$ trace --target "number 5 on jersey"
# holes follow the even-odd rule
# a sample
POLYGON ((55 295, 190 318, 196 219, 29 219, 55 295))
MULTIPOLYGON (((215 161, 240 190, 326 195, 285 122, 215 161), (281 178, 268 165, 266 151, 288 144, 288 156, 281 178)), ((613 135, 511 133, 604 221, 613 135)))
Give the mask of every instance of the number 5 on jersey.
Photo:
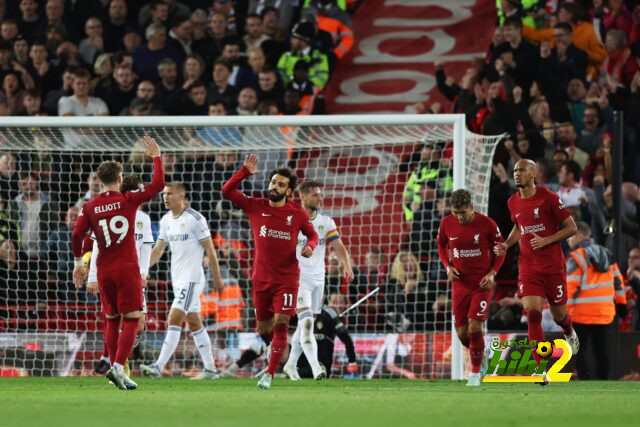
POLYGON ((117 215, 112 217, 108 223, 106 219, 102 219, 97 222, 102 229, 105 240, 106 247, 110 247, 112 242, 111 239, 111 232, 119 236, 115 244, 119 244, 123 240, 127 234, 129 228, 129 224, 127 218, 121 215, 117 215))

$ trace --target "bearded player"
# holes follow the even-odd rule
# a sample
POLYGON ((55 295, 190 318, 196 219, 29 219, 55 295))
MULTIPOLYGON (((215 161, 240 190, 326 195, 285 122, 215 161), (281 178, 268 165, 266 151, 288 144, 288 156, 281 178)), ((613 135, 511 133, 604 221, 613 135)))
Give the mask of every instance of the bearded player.
POLYGON ((504 242, 497 224, 490 218, 475 211, 468 190, 461 189, 453 192, 450 198, 451 213, 441 220, 437 241, 440 259, 446 269, 448 277, 452 282, 453 312, 455 321, 454 325, 458 336, 463 345, 468 348, 472 366, 467 386, 479 386, 484 372, 481 372, 482 365, 486 364, 485 347, 482 325, 488 319, 491 290, 495 285, 495 276, 504 262, 504 255, 497 256, 492 253, 492 249, 495 244, 504 242))
POLYGON ((282 358, 287 345, 288 327, 289 320, 295 309, 296 305, 300 272, 296 255, 298 238, 300 231, 307 239, 307 243, 300 253, 305 259, 311 257, 318 242, 318 237, 310 220, 309 214, 299 205, 287 199, 296 187, 297 177, 289 168, 277 169, 270 174, 270 181, 268 189, 268 198, 250 198, 236 189, 243 179, 258 172, 257 166, 258 158, 256 154, 249 154, 245 159, 242 169, 235 173, 222 188, 222 195, 247 214, 251 224, 254 242, 253 270, 252 275, 252 296, 256 312, 257 331, 266 342, 271 342, 271 351, 267 371, 258 382, 257 387, 269 390, 276 369, 282 358))
MULTIPOLYGON (((514 168, 514 178, 518 192, 509 198, 508 205, 514 226, 506 241, 495 245, 494 250, 496 255, 503 256, 510 247, 520 241, 518 291, 528 318, 528 339, 540 342, 545 340, 542 324, 542 314, 544 299, 548 300, 553 319, 563 330, 566 339, 575 355, 579 349, 579 342, 566 309, 567 297, 567 281, 566 264, 561 245, 562 241, 574 235, 578 229, 570 214, 556 194, 544 187, 535 186, 536 164, 532 160, 522 159, 517 162, 514 168)), ((547 373, 542 373, 541 385, 548 385, 547 373)), ((539 357, 534 351, 533 356, 539 361, 539 357)))
POLYGON ((92 229, 95 234, 99 249, 99 254, 96 262, 99 288, 103 310, 106 318, 105 338, 112 367, 107 373, 107 377, 117 388, 125 390, 138 388, 136 384, 124 373, 124 365, 132 350, 136 337, 143 304, 142 279, 140 273, 134 238, 135 230, 135 217, 139 205, 155 196, 164 187, 164 171, 159 147, 153 138, 145 136, 142 141, 145 146, 147 155, 153 158, 154 166, 152 182, 142 190, 121 193, 123 167, 118 161, 106 161, 101 163, 97 170, 98 176, 105 191, 84 204, 72 233, 72 248, 74 260, 73 282, 77 288, 83 287, 86 273, 82 263, 82 243, 87 230, 92 229), (122 332, 119 330, 122 319, 122 332))

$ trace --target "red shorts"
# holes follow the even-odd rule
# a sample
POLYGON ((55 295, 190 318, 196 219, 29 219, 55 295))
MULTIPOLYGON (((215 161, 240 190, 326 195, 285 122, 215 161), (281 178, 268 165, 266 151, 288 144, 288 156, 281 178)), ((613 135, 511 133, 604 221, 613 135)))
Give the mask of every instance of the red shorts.
POLYGON ((468 319, 474 319, 478 321, 483 322, 487 320, 490 309, 490 303, 491 291, 483 289, 479 287, 473 289, 460 285, 454 284, 452 290, 452 308, 454 316, 454 326, 457 328, 468 325, 468 319))
POLYGON ((567 276, 566 271, 561 273, 548 275, 536 274, 520 274, 518 282, 518 297, 531 296, 539 296, 547 299, 550 305, 555 306, 559 306, 566 305, 567 301, 567 276))
POLYGON ((104 272, 98 271, 98 280, 100 296, 104 313, 108 315, 122 314, 135 311, 142 310, 143 306, 143 292, 141 276, 138 267, 128 268, 116 269, 104 272))
POLYGON ((252 292, 252 296, 256 313, 256 321, 263 321, 270 320, 275 313, 293 316, 295 313, 298 289, 298 285, 273 283, 270 284, 263 282, 256 283, 254 280, 252 292))

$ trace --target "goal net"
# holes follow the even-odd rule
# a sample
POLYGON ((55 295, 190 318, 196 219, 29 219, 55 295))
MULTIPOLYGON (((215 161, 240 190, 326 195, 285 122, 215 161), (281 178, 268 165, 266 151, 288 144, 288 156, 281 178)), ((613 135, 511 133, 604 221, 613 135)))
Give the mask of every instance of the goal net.
MULTIPOLYGON (((90 375, 103 350, 101 317, 98 299, 71 284, 72 260, 69 235, 81 205, 102 190, 94 172, 101 161, 115 158, 125 165, 125 174, 137 173, 148 183, 153 164, 142 155, 140 141, 144 134, 156 138, 162 149, 167 181, 183 181, 192 207, 208 219, 226 287, 241 290, 241 299, 214 293, 210 273, 202 298, 202 315, 213 342, 217 366, 222 369, 237 359, 243 350, 256 347, 255 320, 250 294, 251 232, 244 214, 221 197, 221 186, 241 165, 246 153, 258 152, 260 172, 243 183, 242 192, 263 196, 272 169, 284 165, 293 168, 301 179, 323 182, 324 210, 333 217, 354 264, 355 280, 347 284, 330 244, 327 248, 326 303, 340 313, 377 286, 381 290, 342 318, 352 336, 361 378, 462 378, 464 360, 457 338, 452 339, 451 292, 437 255, 436 236, 440 218, 448 213, 447 197, 454 188, 468 188, 473 194, 475 208, 486 214, 493 153, 499 138, 474 135, 464 129, 463 115, 372 115, 305 117, 220 117, 30 118, 1 118, 0 132, 0 375, 90 375)), ((139 365, 156 359, 164 339, 168 310, 173 300, 167 254, 150 272, 146 292, 148 303, 147 328, 142 342, 132 356, 134 375, 139 365)), ((176 375, 200 371, 200 361, 187 330, 168 368, 176 375)), ((345 376, 347 360, 345 344, 335 338, 332 375, 345 376)), ((155 240, 164 208, 160 195, 141 208, 150 215, 155 240)), ((264 356, 238 373, 247 376, 264 368, 264 356)), ((323 325, 317 324, 315 332, 321 336, 323 325)))

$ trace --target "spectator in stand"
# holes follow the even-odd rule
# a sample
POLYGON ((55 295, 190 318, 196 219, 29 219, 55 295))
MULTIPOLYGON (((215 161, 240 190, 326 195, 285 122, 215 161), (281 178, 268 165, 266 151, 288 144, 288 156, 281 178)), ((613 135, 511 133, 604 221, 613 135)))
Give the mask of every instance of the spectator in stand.
POLYGON ((632 317, 633 321, 632 327, 634 331, 640 331, 640 247, 635 247, 629 250, 627 264, 628 262, 628 269, 626 273, 629 285, 632 289, 635 295, 635 299, 630 299, 628 304, 631 309, 635 306, 632 317))
POLYGON ((107 53, 103 53, 96 58, 93 69, 95 77, 90 81, 91 92, 97 96, 103 93, 114 84, 113 73, 115 68, 114 61, 115 54, 107 53))
POLYGON ((192 52, 192 23, 188 16, 178 16, 173 18, 167 44, 171 48, 178 54, 179 63, 184 62, 192 52))
POLYGON ((104 50, 107 52, 114 52, 122 48, 122 39, 127 27, 132 27, 133 23, 128 16, 129 12, 127 4, 125 0, 111 0, 108 5, 107 14, 103 21, 103 33, 110 35, 104 39, 104 50))
MULTIPOLYGON (((574 126, 571 122, 567 122, 557 125, 559 126, 556 131, 556 144, 557 148, 566 151, 570 160, 576 161, 582 169, 589 163, 589 155, 585 152, 576 146, 577 136, 574 126)), ((559 168, 557 168, 555 173, 559 173, 559 168)))
POLYGON ((602 221, 597 217, 599 213, 599 209, 596 205, 596 199, 595 194, 592 189, 583 185, 581 181, 582 171, 579 165, 574 161, 569 160, 561 167, 559 177, 560 187, 557 192, 558 195, 566 207, 570 208, 574 207, 578 209, 579 215, 577 219, 588 223, 594 228, 600 225, 604 225, 602 221))
POLYGON ((131 68, 124 64, 120 64, 116 69, 114 73, 115 85, 106 91, 103 96, 108 108, 108 110, 114 114, 117 114, 129 105, 136 96, 136 82, 131 68))
POLYGON ((268 101, 272 101, 281 107, 284 102, 284 89, 278 77, 277 71, 272 67, 267 65, 258 73, 258 87, 257 94, 259 102, 268 101))
POLYGON ((169 15, 169 5, 167 0, 152 0, 149 4, 148 13, 145 19, 145 14, 139 13, 138 20, 138 25, 143 28, 147 28, 150 24, 158 24, 166 26, 169 15))
POLYGON ((229 78, 232 69, 230 64, 224 59, 221 58, 215 61, 212 74, 213 80, 208 89, 207 98, 207 104, 213 104, 219 102, 224 103, 228 110, 235 109, 237 100, 237 92, 235 87, 229 84, 229 78))
POLYGON ((58 103, 61 98, 72 94, 73 76, 75 69, 71 67, 64 69, 62 76, 62 87, 46 94, 45 99, 43 104, 45 109, 49 115, 56 116, 58 115, 58 103))
POLYGON ((161 105, 163 106, 163 110, 167 111, 167 101, 171 99, 180 88, 177 84, 178 76, 177 66, 174 60, 170 58, 166 58, 161 60, 157 67, 157 72, 160 80, 158 85, 156 87, 157 96, 161 105))
POLYGON ((2 83, 2 89, 0 92, 0 102, 6 110, 8 115, 17 115, 22 111, 23 105, 23 95, 24 93, 19 76, 16 72, 9 72, 4 75, 2 83))
POLYGON ((259 0, 252 3, 249 9, 249 14, 257 14, 263 17, 263 26, 266 14, 270 15, 267 19, 270 25, 265 25, 265 32, 268 36, 277 38, 278 33, 282 34, 286 34, 292 23, 292 19, 294 14, 292 2, 273 0, 259 0))
POLYGON ((511 76, 517 86, 520 86, 527 95, 534 78, 535 72, 537 68, 539 60, 539 54, 538 49, 522 37, 522 23, 520 18, 511 17, 505 19, 503 27, 503 32, 506 42, 499 47, 500 58, 506 66, 506 73, 511 76))
POLYGON ((262 48, 258 47, 252 47, 247 50, 247 57, 248 67, 242 67, 239 72, 236 81, 236 85, 238 89, 242 89, 246 87, 251 87, 257 90, 259 85, 259 78, 258 76, 265 66, 266 59, 262 48))
POLYGON ((56 216, 58 211, 55 201, 50 200, 49 194, 40 190, 38 178, 35 174, 30 173, 22 175, 19 182, 20 192, 17 197, 9 202, 8 207, 8 212, 11 219, 19 223, 22 233, 21 239, 22 243, 21 249, 31 258, 39 258, 47 241, 50 227, 57 224, 56 216))
POLYGON ((125 30, 122 41, 125 52, 132 55, 138 47, 142 44, 143 40, 142 36, 139 30, 133 27, 129 27, 125 30))
POLYGON ((1 39, 10 45, 12 45, 14 40, 19 34, 19 30, 18 25, 16 21, 12 19, 4 19, 0 25, 0 35, 1 39))
POLYGON ((387 288, 385 292, 385 296, 387 303, 386 316, 387 322, 391 323, 395 328, 396 332, 403 332, 410 323, 414 324, 416 328, 420 328, 424 323, 424 316, 426 313, 426 293, 424 289, 424 277, 418 259, 414 254, 407 250, 401 250, 395 257, 392 263, 387 288), (417 318, 418 313, 421 313, 421 317, 417 318))
POLYGON ((629 37, 633 23, 632 17, 623 0, 607 0, 607 8, 604 8, 601 22, 603 31, 606 33, 610 30, 614 29, 622 31, 626 37, 629 37))
POLYGON ((201 81, 195 81, 187 90, 188 97, 180 111, 180 115, 208 115, 207 90, 205 83, 201 81))
POLYGON ((203 76, 205 71, 205 64, 202 58, 197 54, 189 54, 184 62, 183 67, 183 77, 184 83, 182 87, 184 89, 189 86, 196 81, 203 80, 203 76))
POLYGON ((19 193, 19 176, 17 166, 17 161, 15 155, 9 152, 0 153, 0 199, 7 201, 13 200, 19 193))
POLYGON ((585 151, 589 156, 593 157, 597 152, 601 145, 601 140, 604 133, 609 131, 608 122, 613 123, 612 110, 607 106, 604 113, 597 104, 590 104, 585 107, 582 121, 583 127, 576 144, 579 148, 585 151), (607 118, 605 118, 605 113, 607 118))
POLYGON ((92 17, 86 21, 84 29, 87 37, 81 40, 78 49, 81 57, 84 63, 89 66, 93 65, 95 58, 104 51, 103 27, 101 22, 98 18, 92 17))
POLYGON ((19 63, 21 66, 26 67, 29 62, 29 53, 30 49, 27 41, 21 34, 13 41, 13 49, 14 57, 15 61, 19 63))
POLYGON ((243 40, 244 44, 248 50, 257 48, 261 48, 263 42, 269 40, 269 37, 263 33, 262 24, 262 20, 259 14, 248 14, 245 24, 245 31, 246 33, 242 40, 243 40))
MULTIPOLYGON (((49 270, 57 275, 58 280, 69 283, 71 278, 71 273, 73 270, 73 259, 71 253, 71 233, 74 227, 81 209, 73 205, 66 212, 64 222, 57 228, 50 233, 46 244, 47 248, 49 264, 49 270)), ((72 290, 74 286, 69 286, 66 290, 72 290)))
POLYGON ((343 277, 336 254, 330 253, 328 266, 329 272, 334 268, 334 274, 327 274, 327 289, 329 294, 344 294, 343 286, 348 289, 348 295, 350 303, 355 302, 379 286, 381 291, 362 303, 359 308, 360 318, 356 324, 361 330, 380 330, 384 322, 385 303, 384 294, 387 284, 388 265, 385 261, 385 253, 378 247, 372 246, 365 255, 365 265, 355 272, 356 279, 349 284, 343 283, 343 277), (332 267, 333 263, 338 265, 332 267))
POLYGON ((329 78, 329 65, 327 56, 322 53, 318 50, 312 48, 312 43, 315 36, 315 31, 312 23, 306 22, 302 22, 295 25, 291 32, 291 50, 283 54, 280 58, 277 66, 281 79, 286 86, 293 78, 293 69, 297 61, 304 60, 310 64, 309 78, 318 89, 323 89, 329 78))
POLYGON ((160 15, 160 17, 156 17, 155 19, 161 19, 164 17, 163 23, 169 17, 184 16, 188 17, 191 12, 189 8, 181 2, 176 0, 162 0, 159 2, 152 1, 140 8, 137 18, 137 23, 142 27, 146 27, 151 19, 154 19, 150 16, 154 14, 153 10, 155 3, 163 3, 164 7, 155 12, 156 15, 160 15))
POLYGON ((90 200, 101 192, 101 187, 97 172, 93 171, 88 175, 87 182, 87 190, 85 194, 76 201, 74 207, 81 208, 84 203, 90 200))
POLYGON ((223 47, 220 59, 226 60, 231 67, 231 73, 229 77, 229 84, 236 86, 236 82, 238 74, 243 65, 243 59, 241 56, 242 51, 240 39, 234 36, 227 36, 223 41, 223 47))
POLYGON ((249 116, 253 115, 257 115, 256 109, 258 102, 256 91, 250 87, 246 87, 239 92, 238 99, 238 105, 234 112, 232 115, 249 116))
POLYGON ((300 103, 301 97, 299 92, 295 89, 289 86, 284 93, 284 102, 282 112, 285 115, 294 115, 309 114, 301 110, 300 103))
POLYGON ((42 37, 44 33, 43 22, 42 16, 39 12, 39 3, 35 0, 21 0, 19 6, 21 14, 17 22, 19 27, 20 34, 27 38, 30 43, 37 39, 42 37))
POLYGON ((44 116, 48 115, 42 107, 42 100, 39 91, 35 89, 29 89, 24 92, 23 101, 23 109, 20 115, 29 116, 44 116))
POLYGON ((78 30, 71 21, 71 16, 65 13, 65 4, 64 0, 47 0, 45 8, 46 18, 46 29, 50 28, 54 26, 57 26, 63 29, 63 33, 67 35, 66 39, 76 42, 80 39, 78 30))
MULTIPOLYGON (((207 13, 201 9, 195 9, 191 15, 192 31, 192 44, 191 42, 192 53, 198 53, 205 61, 207 73, 210 70, 214 61, 220 55, 220 49, 215 43, 213 38, 208 34, 209 26, 209 19, 207 13)), ((224 21, 222 21, 223 26, 221 38, 224 37, 224 21)))
POLYGON ((109 115, 109 111, 105 102, 99 98, 89 96, 89 85, 90 75, 88 71, 84 69, 77 69, 74 73, 72 86, 73 92, 73 96, 65 96, 61 97, 58 103, 58 115, 63 116, 105 116, 109 115))
POLYGON ((161 24, 157 23, 153 23, 146 28, 145 35, 148 43, 139 46, 136 50, 133 55, 135 66, 140 78, 156 82, 160 79, 157 70, 160 63, 163 59, 168 58, 173 59, 176 64, 181 63, 179 54, 174 51, 171 47, 167 45, 167 36, 165 27, 161 24))
POLYGON ((612 29, 607 32, 605 42, 605 46, 608 56, 602 64, 600 71, 600 84, 606 87, 610 93, 615 94, 631 84, 635 75, 640 69, 637 58, 633 56, 632 51, 627 47, 627 38, 622 30, 612 29))

